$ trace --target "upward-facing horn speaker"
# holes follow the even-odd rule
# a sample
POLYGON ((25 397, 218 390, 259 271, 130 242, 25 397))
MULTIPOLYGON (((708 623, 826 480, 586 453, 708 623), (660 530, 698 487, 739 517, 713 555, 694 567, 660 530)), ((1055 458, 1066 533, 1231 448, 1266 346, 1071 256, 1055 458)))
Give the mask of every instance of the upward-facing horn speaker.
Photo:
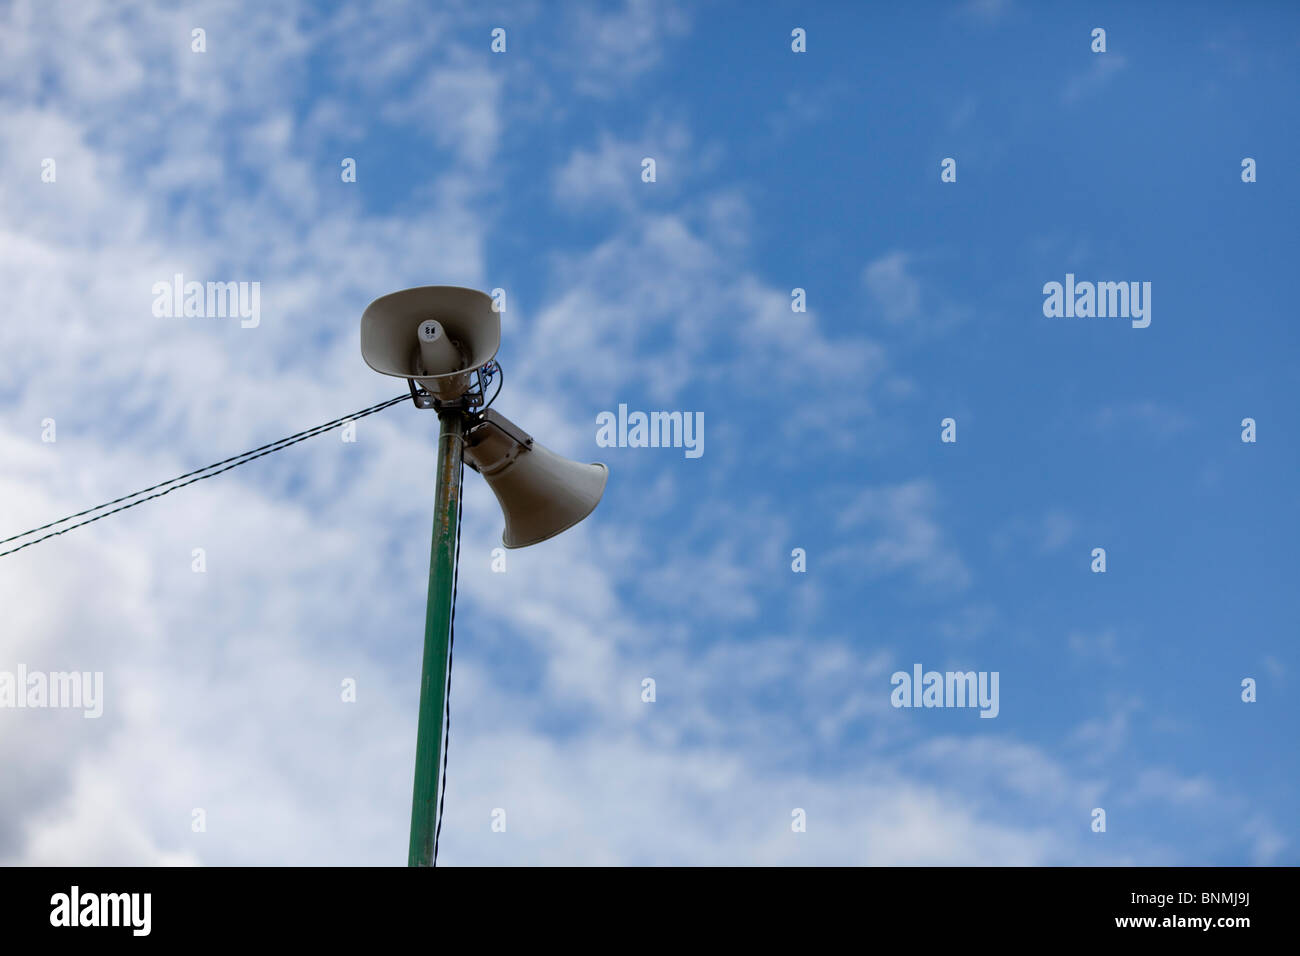
POLYGON ((494 410, 488 409, 466 434, 464 456, 471 467, 480 472, 498 499, 505 519, 503 542, 507 548, 520 548, 541 542, 566 530, 590 515, 602 497, 608 475, 608 468, 602 463, 584 464, 557 455, 534 441, 528 434, 494 410))
POLYGON ((429 286, 407 289, 377 298, 364 310, 361 323, 361 348, 364 360, 374 371, 414 380, 441 400, 453 400, 464 394, 472 384, 471 373, 493 359, 500 345, 500 316, 492 307, 492 299, 482 291, 452 286, 429 286))

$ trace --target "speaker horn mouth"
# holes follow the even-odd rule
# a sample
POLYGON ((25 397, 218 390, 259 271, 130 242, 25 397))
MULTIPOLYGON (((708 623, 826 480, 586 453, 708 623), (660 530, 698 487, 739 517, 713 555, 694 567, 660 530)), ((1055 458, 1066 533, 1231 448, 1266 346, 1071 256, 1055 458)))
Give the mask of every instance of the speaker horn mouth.
POLYGON ((590 467, 599 467, 602 472, 599 494, 591 501, 589 506, 566 523, 555 527, 540 535, 523 540, 522 535, 512 534, 512 528, 508 526, 503 533, 502 542, 507 549, 516 549, 530 546, 543 542, 564 532, 575 526, 592 514, 602 498, 608 478, 609 470, 607 465, 601 462, 591 463, 590 467))
POLYGON ((375 371, 400 378, 413 379, 445 401, 455 399, 470 387, 472 373, 494 358, 500 343, 500 317, 493 307, 493 299, 481 291, 452 286, 427 286, 403 290, 377 298, 366 307, 361 320, 361 348, 364 360, 375 371), (420 328, 432 321, 443 330, 426 343, 420 336, 420 328), (433 345, 432 355, 425 357, 425 345, 433 345))

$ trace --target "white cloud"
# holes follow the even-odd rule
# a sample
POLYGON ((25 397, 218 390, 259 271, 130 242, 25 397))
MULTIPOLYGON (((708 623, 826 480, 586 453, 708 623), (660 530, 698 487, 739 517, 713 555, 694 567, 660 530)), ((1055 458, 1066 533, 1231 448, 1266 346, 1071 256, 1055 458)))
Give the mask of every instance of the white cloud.
MULTIPOLYGON (((15 157, 0 216, 0 274, 13 320, 0 326, 9 375, 0 396, 0 529, 25 528, 401 392, 402 383, 375 380, 356 354, 359 311, 374 294, 431 281, 486 285, 505 83, 486 73, 452 34, 452 15, 368 17, 343 9, 319 22, 297 9, 231 6, 205 17, 210 53, 189 53, 190 16, 119 4, 121 18, 19 2, 2 23, 0 154, 15 157), (449 150, 450 167, 410 189, 398 213, 375 213, 342 188, 318 141, 347 127, 347 115, 289 106, 323 82, 398 93, 393 119, 449 150), (213 320, 160 320, 150 314, 151 284, 175 274, 263 282, 263 324, 254 331, 213 320), (340 54, 309 82, 304 59, 332 42, 340 54), (59 157, 59 183, 39 183, 39 157, 59 157), (44 417, 58 420, 58 442, 39 441, 44 417), (199 188, 220 170, 229 189, 199 188)), ((23 772, 0 775, 0 859, 12 863, 401 863, 406 845, 432 483, 433 417, 404 405, 360 422, 354 446, 327 435, 2 561, 0 665, 105 671, 104 718, 57 711, 0 712, 0 762, 23 772), (357 680, 357 704, 340 702, 342 679, 357 680), (207 573, 191 571, 192 548, 206 549, 207 573), (194 809, 206 811, 207 832, 190 829, 194 809)), ((736 862, 1071 863, 1089 852, 1048 820, 1023 823, 1019 805, 983 802, 947 757, 903 768, 872 741, 915 742, 916 732, 887 709, 884 650, 769 627, 729 630, 754 618, 767 573, 761 535, 780 532, 782 512, 769 502, 728 500, 724 448, 759 439, 742 432, 718 453, 719 488, 698 498, 699 525, 648 544, 596 519, 537 549, 511 553, 506 575, 488 569, 502 520, 485 486, 466 488, 444 860, 454 863, 736 862), (668 602, 630 600, 659 567, 668 602), (659 703, 640 702, 640 679, 659 674, 659 703), (809 833, 790 833, 790 810, 808 809, 809 833), (496 806, 509 810, 507 834, 488 829, 496 806), (808 758, 809 748, 837 758, 831 771, 808 758)), ((623 218, 605 238, 557 255, 554 284, 533 314, 510 313, 515 355, 502 405, 559 452, 582 453, 592 430, 570 414, 575 391, 609 402, 634 385, 665 401, 689 400, 697 377, 754 401, 773 384, 787 390, 817 371, 811 400, 872 388, 886 360, 871 340, 834 336, 746 263, 744 197, 729 189, 696 205, 623 218)), ((847 511, 845 530, 869 529, 871 567, 957 587, 970 576, 938 522, 934 487, 915 482, 868 490, 847 511)), ((613 19, 584 20, 600 53, 585 83, 648 70, 685 21, 656 4, 632 4, 613 19)), ((980 744, 981 763, 1012 770, 1017 793, 1057 806, 1070 800, 1073 777, 1043 753, 1011 740, 980 744)), ((625 479, 653 523, 687 484, 628 466, 625 479)), ((608 140, 579 160, 594 177, 608 140)))
POLYGON ((688 16, 679 5, 651 0, 626 0, 611 10, 582 5, 574 8, 572 30, 574 49, 555 62, 558 68, 574 71, 576 91, 598 98, 608 98, 622 85, 637 79, 660 64, 666 45, 687 32, 690 24, 688 16))
POLYGON ((896 323, 917 316, 920 306, 920 283, 908 272, 907 267, 911 257, 904 252, 894 251, 876 260, 866 267, 863 274, 864 281, 888 321, 896 323))
POLYGON ((1093 426, 1099 430, 1130 429, 1135 425, 1143 426, 1162 438, 1172 437, 1188 429, 1191 423, 1187 416, 1165 403, 1148 400, 1135 400, 1109 404, 1097 410, 1092 417, 1093 426))
POLYGON ((1064 104, 1074 104, 1104 89, 1127 66, 1127 60, 1122 54, 1108 52, 1091 54, 1091 64, 1086 70, 1070 78, 1062 91, 1061 99, 1064 104))
POLYGON ((627 213, 680 191, 684 175, 698 176, 708 164, 708 158, 690 154, 692 143, 689 132, 682 124, 657 121, 649 124, 641 135, 632 140, 618 138, 605 131, 601 133, 594 148, 575 148, 564 165, 558 168, 553 177, 554 200, 561 209, 570 210, 606 204, 627 213), (643 181, 643 160, 654 159, 656 180, 652 183, 643 181))
POLYGON ((1021 547, 1039 554, 1053 554, 1059 552, 1073 539, 1077 526, 1075 519, 1061 509, 1050 509, 1041 515, 1033 517, 1018 516, 1008 522, 991 536, 991 544, 996 551, 1003 553, 1015 547, 1021 547))
POLYGON ((1012 6, 1010 0, 968 0, 959 8, 965 16, 990 23, 1000 20, 1012 6))
POLYGON ((394 123, 407 125, 430 134, 440 147, 453 153, 474 168, 482 168, 495 156, 502 130, 500 104, 503 82, 501 77, 480 63, 463 58, 456 66, 432 66, 425 76, 419 80, 412 95, 391 104, 383 110, 384 119, 394 123))
POLYGON ((1115 628, 1106 628, 1092 633, 1076 630, 1070 632, 1067 642, 1071 652, 1082 659, 1096 659, 1115 666, 1122 664, 1123 658, 1119 649, 1118 637, 1115 628))
POLYGON ((955 591, 967 587, 971 579, 970 572, 957 551, 947 540, 937 516, 939 502, 936 488, 931 481, 917 479, 897 485, 866 488, 842 509, 839 522, 841 532, 866 528, 872 536, 845 558, 859 560, 873 573, 910 572, 926 585, 955 591))

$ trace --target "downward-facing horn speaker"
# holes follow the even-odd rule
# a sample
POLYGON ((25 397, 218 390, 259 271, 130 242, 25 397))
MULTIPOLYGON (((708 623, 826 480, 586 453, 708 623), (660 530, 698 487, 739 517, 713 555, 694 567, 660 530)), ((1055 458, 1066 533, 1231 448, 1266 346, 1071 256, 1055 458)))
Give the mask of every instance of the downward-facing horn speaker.
POLYGON ((603 495, 609 471, 603 463, 583 464, 563 457, 538 444, 524 431, 494 410, 488 409, 467 432, 464 458, 471 467, 480 472, 498 499, 505 519, 503 542, 507 548, 520 548, 541 542, 573 526, 591 514, 603 495))

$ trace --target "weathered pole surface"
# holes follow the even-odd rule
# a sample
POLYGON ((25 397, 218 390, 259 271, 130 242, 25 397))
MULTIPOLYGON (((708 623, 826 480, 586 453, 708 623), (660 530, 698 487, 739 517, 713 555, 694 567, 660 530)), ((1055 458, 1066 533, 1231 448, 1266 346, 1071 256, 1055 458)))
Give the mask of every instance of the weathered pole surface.
POLYGON ((441 411, 433 528, 425 629, 408 866, 429 866, 433 865, 442 764, 444 707, 446 702, 449 646, 456 558, 456 537, 460 507, 462 463, 462 442, 465 420, 459 409, 441 411))

